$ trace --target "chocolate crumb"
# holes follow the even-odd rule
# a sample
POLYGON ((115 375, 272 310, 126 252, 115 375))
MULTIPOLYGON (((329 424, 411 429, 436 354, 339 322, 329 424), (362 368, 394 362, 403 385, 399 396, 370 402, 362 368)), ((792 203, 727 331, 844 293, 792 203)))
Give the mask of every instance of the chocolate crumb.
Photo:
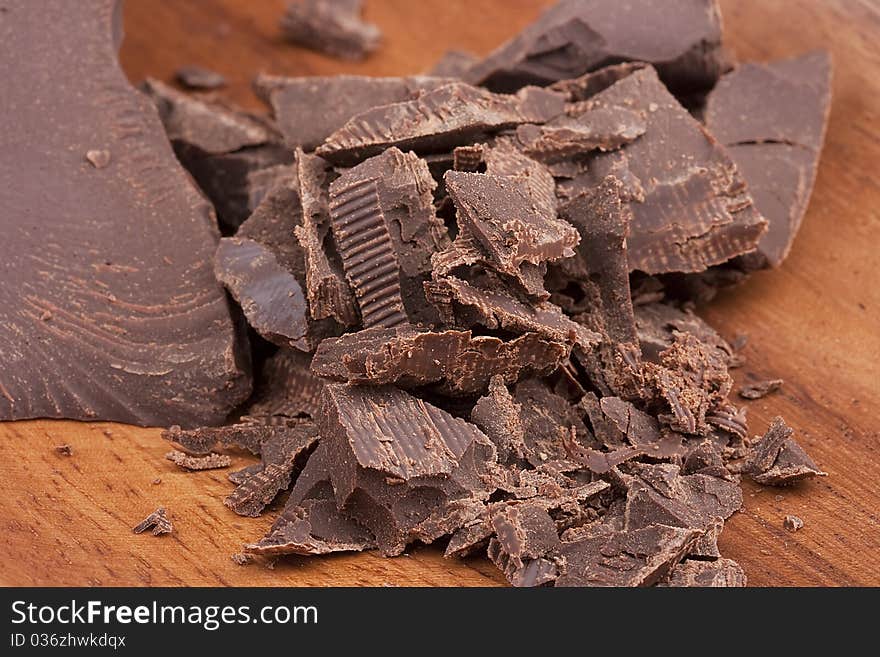
POLYGON ((71 445, 67 444, 63 444, 55 446, 55 451, 59 454, 65 456, 72 456, 73 452, 71 445))
POLYGON ((158 485, 162 483, 162 479, 160 477, 156 477, 156 478, 152 480, 151 484, 154 485, 158 485))
POLYGON ((804 525, 804 521, 800 517, 793 515, 787 515, 784 517, 783 524, 784 528, 791 532, 795 532, 801 529, 804 525))
POLYGON ((132 530, 134 533, 139 534, 147 530, 152 528, 152 535, 157 536, 163 534, 171 533, 173 528, 171 520, 167 516, 165 507, 159 507, 132 530))
POLYGON ((212 90, 226 86, 227 82, 226 78, 222 75, 209 69, 194 65, 179 67, 175 72, 175 79, 182 85, 190 89, 201 90, 212 90))
POLYGON ((84 158, 97 169, 102 169, 108 166, 111 160, 111 153, 107 150, 88 150, 84 158))
POLYGON ((233 553, 231 556, 232 561, 241 566, 247 565, 253 563, 254 559, 252 555, 245 553, 233 553))

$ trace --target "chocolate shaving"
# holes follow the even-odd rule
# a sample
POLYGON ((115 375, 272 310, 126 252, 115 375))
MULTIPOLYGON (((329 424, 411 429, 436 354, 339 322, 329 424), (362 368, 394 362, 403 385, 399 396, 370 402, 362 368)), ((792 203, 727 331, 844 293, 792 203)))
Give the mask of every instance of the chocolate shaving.
POLYGON ((783 527, 787 530, 791 532, 795 532, 803 528, 804 524, 803 520, 797 516, 791 515, 786 515, 783 520, 783 527))
POLYGON ((151 528, 154 536, 171 533, 173 529, 171 520, 167 516, 165 507, 159 507, 152 513, 147 516, 143 521, 133 528, 133 533, 139 534, 151 528))
POLYGON ((73 455, 73 448, 68 444, 56 445, 55 450, 57 454, 64 456, 68 456, 68 457, 73 455))
POLYGON ((213 453, 202 456, 192 456, 178 450, 174 450, 165 454, 165 458, 179 466, 180 468, 192 471, 198 471, 225 468, 230 466, 232 461, 230 456, 213 453))
POLYGON ((739 396, 745 399, 752 400, 760 399, 776 391, 781 388, 784 382, 782 379, 771 379, 746 384, 740 387, 738 392, 739 396))
POLYGON ((382 36, 378 27, 361 19, 361 0, 294 0, 289 3, 280 23, 282 34, 286 40, 297 45, 338 58, 349 60, 361 60, 379 47, 382 36))
POLYGON ((522 406, 515 401, 500 375, 495 375, 490 378, 488 393, 476 401, 470 417, 471 421, 484 432, 495 445, 499 462, 507 462, 513 459, 522 459, 525 454, 525 437, 522 419, 522 406))
POLYGON ((754 442, 743 471, 761 485, 784 486, 815 476, 826 476, 792 437, 794 431, 779 417, 775 417, 765 435, 754 442))

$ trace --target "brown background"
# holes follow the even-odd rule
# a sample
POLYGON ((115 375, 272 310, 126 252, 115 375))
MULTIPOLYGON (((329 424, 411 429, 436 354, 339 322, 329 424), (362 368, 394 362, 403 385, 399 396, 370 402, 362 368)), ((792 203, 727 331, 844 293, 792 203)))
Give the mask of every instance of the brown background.
MULTIPOLYGON (((811 207, 790 257, 780 270, 762 273, 701 311, 727 337, 748 333, 747 365, 736 374, 740 379, 782 377, 787 382, 780 393, 749 405, 752 430, 761 433, 772 416, 782 414, 797 431, 799 439, 830 477, 790 489, 762 489, 746 483, 744 511, 732 517, 720 541, 724 554, 741 562, 753 585, 880 585, 880 433, 880 186, 876 180, 880 157, 880 50, 880 7, 870 0, 722 0, 727 42, 741 59, 765 59, 793 55, 814 47, 831 48, 836 66, 831 124, 811 207), (781 528, 784 514, 803 517, 806 527, 794 535, 781 528)), ((369 554, 282 560, 271 570, 260 564, 239 567, 229 559, 241 544, 262 535, 272 518, 240 519, 220 502, 230 488, 225 471, 185 474, 163 458, 168 447, 157 431, 108 424, 37 421, 0 425, 0 585, 327 585, 331 584, 488 585, 503 581, 486 560, 444 561, 435 548, 423 548, 393 560, 369 554), (170 536, 133 535, 130 528, 159 505, 167 506, 176 524, 170 536), (53 448, 65 442, 73 446, 73 457, 59 456, 53 448)), ((256 107, 248 85, 256 71, 300 75, 348 72, 397 75, 424 71, 448 48, 464 48, 482 55, 528 23, 550 2, 533 0, 367 0, 367 17, 385 30, 386 44, 369 62, 357 64, 339 62, 283 44, 276 31, 283 0, 128 0, 122 60, 133 81, 151 75, 165 80, 181 64, 207 65, 229 77, 231 98, 256 107)), ((237 454, 235 467, 248 461, 237 454)))

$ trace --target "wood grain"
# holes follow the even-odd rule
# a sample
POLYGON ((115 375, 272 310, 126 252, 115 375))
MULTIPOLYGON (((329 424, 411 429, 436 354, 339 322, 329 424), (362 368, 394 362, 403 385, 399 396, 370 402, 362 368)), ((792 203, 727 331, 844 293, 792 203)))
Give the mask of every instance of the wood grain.
MULTIPOLYGON (((736 373, 739 379, 781 377, 787 382, 778 394, 749 404, 752 431, 761 433, 772 416, 782 414, 829 477, 789 489, 765 489, 746 483, 744 511, 732 517, 721 539, 722 552, 740 562, 754 585, 880 585, 880 254, 880 186, 875 173, 880 157, 880 50, 880 5, 862 0, 722 0, 727 41, 742 60, 790 56, 814 47, 827 47, 835 54, 835 95, 828 138, 812 203, 791 256, 779 270, 761 273, 737 289, 729 291, 700 311, 728 337, 748 333, 747 365, 736 373), (786 513, 803 517, 806 527, 794 534, 781 528, 786 513)), ((265 530, 272 518, 241 519, 221 504, 230 487, 224 471, 185 473, 162 457, 168 448, 157 430, 98 423, 32 421, 0 425, 0 585, 489 585, 503 582, 487 561, 446 562, 435 548, 414 549, 409 556, 389 560, 370 554, 278 561, 272 570, 261 564, 237 566, 229 556, 265 530), (176 530, 170 536, 132 535, 131 528, 160 504, 169 508, 176 530), (72 457, 55 452, 59 444, 71 444, 72 457)), ((527 24, 548 2, 533 0, 367 0, 367 16, 384 30, 387 42, 374 58, 359 64, 338 62, 281 43, 276 26, 284 1, 206 0, 128 0, 122 62, 133 81, 149 75, 168 80, 180 64, 207 65, 230 78, 229 96, 250 107, 258 106, 248 87, 255 71, 300 75, 341 73, 406 74, 425 70, 448 47, 484 53, 527 24)), ((236 453, 233 468, 252 460, 236 453)))

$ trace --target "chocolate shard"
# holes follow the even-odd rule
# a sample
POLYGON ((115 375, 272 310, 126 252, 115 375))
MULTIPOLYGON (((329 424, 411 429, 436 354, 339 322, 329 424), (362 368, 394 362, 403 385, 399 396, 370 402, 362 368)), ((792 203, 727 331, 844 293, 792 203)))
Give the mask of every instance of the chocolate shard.
POLYGON ((490 380, 488 393, 476 401, 470 417, 471 421, 484 432, 495 445, 499 462, 505 463, 511 460, 522 459, 525 454, 525 432, 521 417, 522 407, 512 397, 501 375, 493 375, 490 380))
POLYGON ((744 587, 747 583, 746 575, 740 565, 731 559, 720 559, 716 561, 707 561, 688 559, 675 566, 669 578, 664 582, 657 583, 662 587, 744 587))
POLYGON ((768 230, 759 242, 755 256, 748 259, 750 266, 778 266, 787 255, 807 208, 826 131, 831 99, 831 58, 826 51, 815 51, 799 57, 762 64, 752 63, 744 64, 723 76, 708 97, 704 114, 707 128, 727 147, 748 185, 756 207, 769 220, 768 230))
POLYGON ((425 283, 426 297, 439 310, 444 322, 466 328, 471 328, 478 325, 491 329, 499 328, 518 333, 535 332, 551 340, 577 344, 587 347, 599 340, 598 334, 571 320, 556 306, 548 302, 526 304, 498 287, 491 289, 475 285, 451 275, 425 283))
POLYGON ((415 99, 419 94, 454 82, 452 78, 421 76, 399 77, 372 77, 348 75, 320 77, 284 77, 261 74, 254 81, 255 92, 271 107, 279 128, 287 145, 291 148, 299 147, 306 151, 312 151, 355 116, 369 109, 415 99))
POLYGON ((584 186, 599 184, 608 172, 625 181, 632 190, 630 206, 633 214, 627 246, 630 269, 653 274, 667 272, 698 272, 752 250, 766 229, 766 221, 755 208, 742 177, 727 152, 678 102, 662 84, 653 68, 647 67, 636 71, 583 103, 589 108, 622 108, 640 113, 645 119, 647 130, 643 136, 615 151, 590 155, 584 186))
POLYGON ((353 117, 341 128, 328 137, 315 152, 335 164, 350 165, 382 151, 391 146, 423 153, 447 151, 456 146, 465 145, 484 135, 510 128, 522 123, 542 123, 562 113, 563 99, 561 94, 537 88, 527 88, 514 95, 499 95, 459 82, 455 82, 426 92, 413 100, 391 104, 367 110, 353 117))
POLYGON ((187 426, 218 423, 250 393, 249 357, 238 339, 223 290, 213 279, 209 262, 218 239, 212 210, 176 162, 152 103, 129 85, 117 62, 119 15, 112 0, 37 3, 15 0, 3 4, 0 73, 5 84, 0 136, 4 151, 0 163, 0 227, 4 235, 0 251, 6 273, 2 289, 0 421, 42 417, 116 421, 145 426, 166 426, 174 421, 187 426), (102 169, 86 160, 89 151, 106 151, 111 156, 102 169))
POLYGON ((507 383, 513 383, 525 375, 546 375, 557 369, 570 352, 570 348, 563 343, 552 341, 535 333, 528 333, 508 341, 490 336, 475 336, 469 331, 448 330, 437 332, 419 329, 410 325, 400 325, 393 328, 376 327, 325 340, 319 345, 312 362, 312 371, 317 375, 340 382, 377 385, 395 384, 403 389, 431 385, 447 395, 465 395, 485 392, 492 377, 498 375, 507 383))
POLYGON ((329 188, 329 167, 323 159, 297 150, 296 161, 296 172, 302 210, 302 224, 294 227, 294 232, 305 254, 305 276, 310 315, 315 321, 332 317, 341 324, 349 327, 359 323, 358 307, 354 295, 345 278, 341 261, 330 236, 329 188))
POLYGON ((167 514, 165 507, 160 507, 150 514, 140 523, 132 529, 133 533, 139 534, 151 528, 154 536, 171 533, 173 530, 173 525, 167 514))
POLYGON ((754 441, 743 471, 761 485, 785 486, 814 476, 826 476, 792 437, 794 431, 787 426, 781 417, 776 417, 763 437, 754 441))
POLYGON ((312 321, 304 291, 306 284, 304 251, 294 236, 294 230, 302 221, 300 197, 296 188, 295 179, 291 177, 279 182, 263 200, 258 208, 241 227, 234 237, 222 239, 215 256, 215 275, 226 287, 240 305, 248 322, 261 336, 278 345, 289 346, 305 351, 311 351, 322 338, 337 332, 332 320, 312 321))
POLYGON ((286 431, 277 431, 261 443, 261 461, 260 468, 248 473, 241 481, 236 488, 224 501, 225 505, 240 515, 254 517, 259 516, 263 509, 275 499, 279 492, 288 488, 296 471, 302 467, 319 440, 315 426, 311 421, 305 421, 291 425, 286 431))
POLYGON ((294 0, 289 3, 280 23, 282 34, 286 40, 299 46, 335 57, 350 60, 358 60, 363 59, 379 47, 383 35, 378 27, 362 20, 361 15, 362 0, 294 0))
POLYGON ((784 381, 781 379, 770 379, 744 384, 738 391, 739 396, 744 399, 753 400, 761 399, 782 387, 784 381))
POLYGON ((549 85, 549 89, 565 94, 569 103, 577 103, 588 99, 611 86, 615 83, 648 65, 644 62, 624 62, 617 64, 613 64, 584 74, 575 78, 560 80, 549 85))
POLYGON ((791 532, 796 532, 803 528, 804 522, 800 517, 793 515, 786 515, 783 520, 783 527, 787 530, 791 532))
POLYGON ((634 306, 634 314, 641 352, 644 359, 655 363, 659 362, 660 354, 672 345, 676 333, 689 333, 703 343, 710 345, 723 353, 730 367, 735 362, 736 350, 710 326, 690 310, 677 308, 667 303, 648 303, 634 306))
POLYGON ((478 59, 476 56, 471 53, 459 50, 447 50, 443 55, 426 74, 432 76, 452 78, 461 78, 465 73, 478 59))
POLYGON ((225 468, 230 466, 232 461, 230 456, 213 453, 203 456, 193 456, 177 450, 173 450, 165 455, 165 458, 169 460, 185 470, 196 471, 225 468))
POLYGON ((706 436, 709 430, 710 415, 717 410, 723 410, 732 387, 732 380, 729 375, 723 353, 715 347, 702 342, 693 335, 686 333, 676 333, 673 344, 659 355, 659 364, 645 363, 643 368, 648 394, 668 408, 671 413, 659 417, 674 430, 689 434, 706 436))
POLYGON ((555 523, 541 503, 526 502, 524 503, 499 505, 491 510, 490 517, 495 536, 490 542, 488 552, 490 558, 502 571, 513 586, 538 586, 552 582, 557 576, 557 567, 553 562, 545 557, 559 548, 560 544, 555 523))
POLYGON ((626 438, 627 442, 643 454, 654 459, 668 459, 680 456, 683 451, 681 438, 675 434, 670 434, 662 431, 656 418, 641 410, 630 402, 616 397, 603 397, 600 401, 600 406, 603 413, 626 438))
POLYGON ((723 451, 716 442, 710 439, 705 439, 688 451, 684 456, 682 464, 682 474, 704 474, 721 478, 730 479, 731 475, 725 464, 723 451))
POLYGON ((264 439, 276 431, 275 427, 256 425, 249 423, 238 423, 220 427, 203 427, 185 430, 177 425, 173 425, 162 432, 162 437, 176 444, 187 454, 198 457, 210 455, 218 445, 241 447, 255 454, 259 454, 261 444, 264 439))
POLYGON ((685 555, 702 533, 698 530, 660 525, 654 525, 630 531, 615 531, 609 526, 574 541, 562 543, 558 557, 560 573, 554 586, 650 586, 664 579, 685 555))
POLYGON ((431 255, 445 246, 448 241, 445 227, 434 211, 432 192, 436 185, 425 162, 412 153, 403 153, 394 147, 347 171, 330 185, 330 217, 332 230, 346 276, 357 298, 364 327, 392 327, 410 321, 432 323, 438 318, 435 310, 426 303, 423 284, 431 275, 431 255))
POLYGON ((521 407, 521 420, 524 431, 525 456, 528 462, 537 467, 547 462, 557 460, 563 461, 569 459, 569 451, 566 444, 573 432, 576 437, 586 440, 589 434, 579 415, 577 409, 565 399, 556 394, 545 381, 533 378, 524 380, 517 384, 514 390, 514 398, 521 407))
POLYGON ((468 82, 483 85, 495 91, 511 91, 528 84, 545 85, 564 79, 577 77, 611 63, 630 60, 655 64, 669 88, 684 92, 710 88, 721 74, 725 60, 721 48, 721 16, 715 0, 676 0, 669 2, 642 0, 622 4, 611 0, 561 0, 519 34, 472 67, 464 77, 468 82))
POLYGON ((463 558, 481 552, 485 553, 494 531, 491 525, 486 518, 481 517, 470 522, 454 532, 451 537, 444 552, 444 558, 463 558))
POLYGON ((346 515, 356 518, 375 534, 379 549, 388 556, 400 554, 411 541, 431 542, 479 517, 493 488, 486 480, 488 469, 495 460, 495 450, 488 438, 474 426, 404 392, 394 388, 329 385, 325 389, 325 406, 319 421, 322 444, 326 445, 331 480, 337 505, 346 515))
POLYGON ((174 75, 177 82, 187 88, 195 90, 213 90, 226 86, 227 82, 226 78, 218 72, 196 65, 189 65, 180 67, 175 71, 174 75))

